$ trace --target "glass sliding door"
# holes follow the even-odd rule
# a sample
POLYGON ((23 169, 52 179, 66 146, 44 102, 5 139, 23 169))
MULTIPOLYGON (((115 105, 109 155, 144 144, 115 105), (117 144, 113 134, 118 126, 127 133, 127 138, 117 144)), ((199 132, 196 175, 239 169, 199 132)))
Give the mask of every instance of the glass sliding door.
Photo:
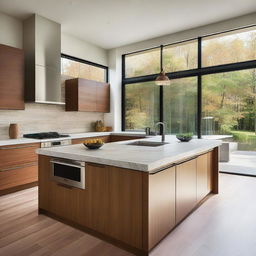
POLYGON ((197 132, 197 81, 197 77, 191 77, 189 78, 184 78, 172 80, 170 86, 164 87, 164 122, 166 123, 167 133, 170 134, 187 133, 191 133, 196 134, 197 132))
POLYGON ((125 85, 125 111, 126 115, 125 116, 126 130, 145 130, 145 127, 154 127, 154 124, 159 121, 160 108, 159 107, 159 86, 156 86, 154 82, 146 82, 142 83, 129 84, 125 85))

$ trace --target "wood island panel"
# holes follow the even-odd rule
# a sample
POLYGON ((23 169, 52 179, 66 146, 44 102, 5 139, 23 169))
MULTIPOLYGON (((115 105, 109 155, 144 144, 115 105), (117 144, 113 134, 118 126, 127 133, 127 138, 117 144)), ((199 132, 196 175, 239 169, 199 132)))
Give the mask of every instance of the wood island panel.
POLYGON ((148 250, 152 249, 158 242, 172 230, 175 225, 175 187, 176 189, 175 180, 176 173, 175 171, 175 167, 171 167, 161 172, 155 174, 149 175, 148 193, 148 207, 149 217, 148 230, 148 250))
POLYGON ((176 166, 176 223, 178 223, 188 215, 192 210, 195 206, 197 202, 197 185, 196 181, 197 177, 197 170, 196 159, 194 159, 183 163, 176 166))
POLYGON ((109 167, 109 186, 110 192, 109 197, 109 235, 130 245, 137 248, 142 248, 142 199, 143 201, 142 192, 142 173, 138 171, 127 170, 115 167, 109 167))
POLYGON ((197 202, 200 202, 204 197, 210 193, 212 189, 211 185, 209 181, 211 180, 211 169, 209 163, 208 165, 209 158, 209 154, 211 153, 207 153, 202 155, 197 158, 197 202))

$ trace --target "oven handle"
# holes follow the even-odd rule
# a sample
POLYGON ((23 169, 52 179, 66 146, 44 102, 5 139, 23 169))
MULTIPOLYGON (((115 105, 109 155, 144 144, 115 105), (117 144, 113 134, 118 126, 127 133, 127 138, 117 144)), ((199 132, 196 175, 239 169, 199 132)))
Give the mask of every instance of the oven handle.
POLYGON ((65 166, 78 167, 79 168, 84 167, 84 164, 80 163, 82 164, 76 164, 68 163, 64 161, 54 160, 49 161, 54 164, 67 165, 65 166))

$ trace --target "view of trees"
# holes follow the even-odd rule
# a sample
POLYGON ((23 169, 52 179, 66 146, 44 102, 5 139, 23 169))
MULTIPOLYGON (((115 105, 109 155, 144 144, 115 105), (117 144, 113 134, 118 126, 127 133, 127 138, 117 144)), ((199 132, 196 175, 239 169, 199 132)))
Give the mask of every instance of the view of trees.
POLYGON ((105 82, 105 69, 94 66, 65 58, 61 58, 61 73, 65 80, 67 79, 74 78, 81 78, 98 81, 101 82, 105 82))
POLYGON ((154 124, 159 121, 159 86, 157 86, 152 82, 148 82, 146 83, 142 83, 130 84, 126 86, 126 129, 136 130, 140 130, 146 127, 154 127, 154 124))
MULTIPOLYGON (((202 76, 202 91, 203 109, 202 130, 203 134, 238 134, 239 131, 247 131, 256 134, 256 69, 245 70, 208 75, 202 76)), ((167 125, 168 132, 173 134, 183 132, 191 132, 196 133, 197 93, 197 77, 191 77, 180 79, 172 80, 170 86, 164 87, 164 118, 167 125)), ((203 38, 202 43, 202 65, 205 67, 251 60, 256 60, 256 30, 251 28, 203 38)), ((159 120, 159 90, 152 81, 151 83, 132 84, 126 85, 126 129, 143 129, 147 126, 153 127, 154 123, 159 120)), ((165 72, 171 72, 197 68, 197 41, 190 41, 174 45, 164 47, 163 55, 164 59, 163 61, 165 72)), ((155 49, 126 56, 126 77, 133 77, 150 74, 158 74, 160 65, 160 48, 155 49)))

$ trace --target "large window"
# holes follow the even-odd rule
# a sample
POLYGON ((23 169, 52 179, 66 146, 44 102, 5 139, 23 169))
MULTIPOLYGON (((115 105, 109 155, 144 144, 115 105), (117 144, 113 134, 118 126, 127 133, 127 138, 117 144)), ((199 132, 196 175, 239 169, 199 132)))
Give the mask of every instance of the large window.
POLYGON ((253 27, 225 32, 164 46, 163 53, 163 67, 171 81, 169 86, 156 86, 154 82, 160 70, 160 47, 148 50, 123 55, 122 93, 123 97, 123 111, 122 126, 123 130, 143 130, 147 125, 154 129, 154 122, 165 121, 168 134, 174 134, 184 132, 191 132, 199 136, 203 135, 235 133, 233 131, 256 132, 256 126, 256 35, 256 29, 253 27))

